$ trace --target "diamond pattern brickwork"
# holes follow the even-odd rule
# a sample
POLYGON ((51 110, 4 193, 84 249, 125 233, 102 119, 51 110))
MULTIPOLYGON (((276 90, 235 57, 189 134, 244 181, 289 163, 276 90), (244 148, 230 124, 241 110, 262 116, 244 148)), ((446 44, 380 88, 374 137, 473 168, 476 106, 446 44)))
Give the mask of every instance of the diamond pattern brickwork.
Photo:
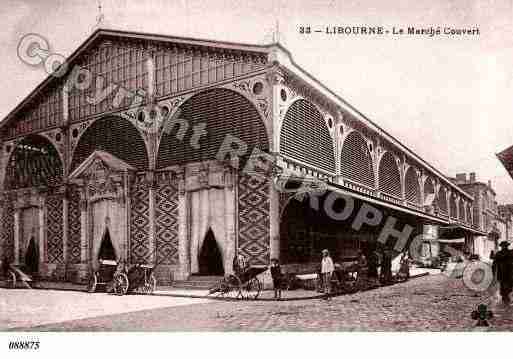
POLYGON ((3 254, 10 262, 14 262, 14 209, 11 201, 7 200, 6 199, 2 213, 1 220, 0 243, 3 247, 3 254))
POLYGON ((46 224, 47 252, 48 263, 63 263, 63 203, 62 196, 58 195, 52 195, 47 197, 46 204, 47 209, 46 224))
POLYGON ((80 263, 81 257, 81 224, 80 201, 80 197, 78 191, 72 190, 70 194, 68 205, 68 244, 67 246, 68 256, 67 256, 69 263, 74 263, 72 264, 80 263))
POLYGON ((270 184, 269 180, 260 176, 253 176, 241 174, 239 178, 238 189, 239 221, 239 232, 238 251, 248 259, 250 264, 255 265, 266 265, 269 263, 270 227, 270 209, 269 188, 270 184))
POLYGON ((148 263, 150 255, 149 236, 150 229, 149 206, 149 186, 145 180, 144 175, 138 175, 133 184, 131 190, 131 203, 130 244, 130 261, 133 263, 148 263))
POLYGON ((156 262, 160 264, 178 264, 178 191, 175 185, 167 182, 158 183, 155 192, 156 205, 155 208, 155 221, 156 247, 156 262))

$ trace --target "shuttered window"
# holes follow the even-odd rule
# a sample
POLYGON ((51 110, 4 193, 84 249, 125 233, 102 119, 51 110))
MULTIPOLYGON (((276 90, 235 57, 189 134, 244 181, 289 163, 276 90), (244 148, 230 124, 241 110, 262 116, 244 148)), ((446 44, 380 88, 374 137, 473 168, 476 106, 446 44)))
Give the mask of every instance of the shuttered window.
POLYGON ((371 154, 370 153, 367 144, 362 135, 355 131, 349 133, 344 141, 341 156, 341 172, 342 176, 356 182, 373 188, 375 185, 374 173, 371 154))
POLYGON ((398 166, 395 158, 391 152, 385 152, 380 162, 379 169, 379 190, 383 192, 397 197, 402 198, 401 189, 401 185, 400 174, 398 166))
POLYGON ((301 99, 294 102, 288 110, 285 116, 280 135, 280 152, 289 157, 332 173, 335 173, 335 162, 333 141, 326 124, 322 116, 315 106, 309 102, 301 99))

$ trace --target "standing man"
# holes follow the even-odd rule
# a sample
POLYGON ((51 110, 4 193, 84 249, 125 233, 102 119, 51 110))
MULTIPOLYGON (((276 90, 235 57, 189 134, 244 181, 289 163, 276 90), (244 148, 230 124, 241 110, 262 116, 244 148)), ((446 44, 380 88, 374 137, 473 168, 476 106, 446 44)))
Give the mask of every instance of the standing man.
POLYGON ((512 251, 508 249, 510 243, 506 241, 502 241, 499 245, 502 249, 496 253, 493 265, 496 271, 498 281, 500 285, 500 294, 502 298, 503 304, 510 304, 510 294, 513 289, 513 255, 512 251))
POLYGON ((325 297, 326 300, 330 300, 331 288, 331 278, 334 271, 334 264, 328 250, 324 249, 322 252, 321 269, 322 282, 323 282, 325 297))

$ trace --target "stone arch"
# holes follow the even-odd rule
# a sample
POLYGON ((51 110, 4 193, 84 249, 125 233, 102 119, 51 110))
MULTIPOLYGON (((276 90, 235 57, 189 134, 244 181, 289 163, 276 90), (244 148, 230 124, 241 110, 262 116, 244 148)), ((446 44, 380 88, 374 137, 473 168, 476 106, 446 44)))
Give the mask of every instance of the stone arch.
POLYGON ((13 144, 14 148, 11 153, 7 162, 4 183, 4 189, 8 190, 13 189, 44 186, 49 187, 60 185, 63 179, 63 162, 61 156, 56 148, 46 137, 37 134, 27 136, 13 144))
POLYGON ((280 153, 291 158, 316 167, 328 172, 335 173, 335 159, 334 142, 323 116, 314 104, 304 99, 298 99, 288 108, 283 121, 280 132, 280 153))
POLYGON ((120 117, 110 116, 97 120, 88 127, 79 139, 72 156, 69 173, 71 173, 90 155, 96 150, 101 150, 107 152, 131 165, 139 170, 144 170, 149 168, 149 159, 145 142, 136 127, 128 121, 120 117))
POLYGON ((395 196, 395 197, 402 198, 401 181, 401 177, 398 165, 395 157, 390 151, 386 151, 382 156, 380 162, 379 161, 378 174, 379 190, 384 193, 395 196))
POLYGON ((226 139, 233 139, 229 145, 236 148, 239 143, 247 146, 242 158, 248 157, 255 147, 265 152, 269 151, 270 143, 264 121, 255 107, 247 98, 234 91, 223 88, 216 88, 201 92, 193 96, 183 103, 175 114, 174 120, 182 120, 186 124, 183 128, 168 122, 164 124, 157 155, 156 167, 160 168, 192 162, 215 159, 223 144, 226 139), (202 128, 204 132, 198 139, 196 144, 194 132, 202 128), (184 136, 180 139, 182 130, 184 136))
POLYGON ((364 137, 357 131, 354 130, 347 134, 342 145, 341 158, 341 175, 350 180, 364 185, 373 188, 375 187, 375 178, 372 157, 364 137))
POLYGON ((421 200, 421 192, 417 172, 414 167, 409 167, 406 172, 405 179, 405 192, 406 200, 416 204, 420 204, 421 200))

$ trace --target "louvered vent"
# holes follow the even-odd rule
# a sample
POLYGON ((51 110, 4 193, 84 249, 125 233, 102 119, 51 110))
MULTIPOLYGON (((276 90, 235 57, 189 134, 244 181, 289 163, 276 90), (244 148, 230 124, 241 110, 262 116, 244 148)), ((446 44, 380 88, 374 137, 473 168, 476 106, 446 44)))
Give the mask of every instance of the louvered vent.
POLYGON ((401 186, 400 173, 394 156, 389 152, 385 152, 380 162, 379 169, 379 190, 385 193, 401 198, 401 186))
POLYGON ((439 207, 442 212, 447 213, 447 201, 446 192, 444 188, 442 187, 440 187, 440 189, 438 193, 438 203, 439 207))
POLYGON ((341 175, 353 181, 373 188, 375 185, 374 173, 373 169, 372 160, 367 144, 363 137, 358 132, 354 131, 349 133, 344 142, 341 155, 341 175))
POLYGON ((108 117, 110 118, 101 119, 92 124, 81 137, 73 155, 73 159, 70 173, 77 167, 92 153, 96 150, 101 150, 107 152, 140 170, 148 168, 148 159, 144 141, 135 127, 126 120, 116 117, 108 117))
MULTIPOLYGON (((188 124, 188 129, 183 140, 177 139, 178 125, 163 133, 159 149, 157 163, 158 168, 184 163, 215 159, 226 136, 230 135, 237 138, 247 145, 247 152, 240 157, 248 157, 256 146, 263 151, 269 151, 268 140, 264 123, 254 106, 241 95, 226 89, 213 89, 198 94, 192 97, 180 107, 180 118, 186 120, 188 124), (199 149, 195 149, 191 140, 194 132, 192 128, 204 123, 207 134, 201 136, 199 140, 199 149)), ((233 149, 239 146, 233 144, 233 149)))
POLYGON ((458 217, 457 216, 457 206, 455 197, 451 194, 450 195, 450 216, 454 218, 458 217))
POLYGON ((420 204, 421 197, 420 194, 420 187, 415 169, 411 167, 407 170, 405 178, 406 196, 407 201, 418 204, 420 204))
POLYGON ((335 173, 335 162, 333 142, 325 122, 322 116, 315 106, 306 100, 298 100, 291 105, 286 114, 282 127, 280 137, 280 152, 289 157, 301 161, 329 172, 335 173))
POLYGON ((10 158, 6 169, 5 186, 6 189, 14 189, 38 186, 51 186, 60 184, 62 181, 62 163, 58 153, 54 146, 44 137, 36 135, 32 135, 23 139, 15 148, 10 158))

